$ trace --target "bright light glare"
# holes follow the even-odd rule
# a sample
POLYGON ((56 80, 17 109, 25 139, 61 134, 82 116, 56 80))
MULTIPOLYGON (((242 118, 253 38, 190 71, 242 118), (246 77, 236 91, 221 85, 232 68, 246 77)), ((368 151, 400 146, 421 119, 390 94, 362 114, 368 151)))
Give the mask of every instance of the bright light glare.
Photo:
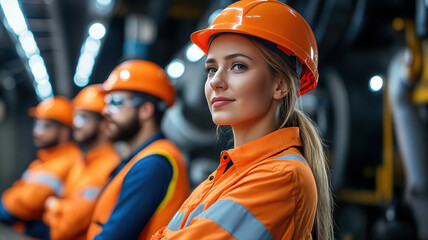
POLYGON ((27 30, 27 25, 24 17, 17 0, 0 0, 0 4, 2 8, 8 23, 16 35, 20 35, 23 32, 27 30))
POLYGON ((106 30, 103 24, 99 23, 93 23, 89 29, 89 33, 90 37, 95 38, 93 39, 98 39, 98 40, 103 38, 106 32, 106 30))
POLYGON ((199 60, 204 56, 204 52, 196 45, 195 44, 191 44, 187 49, 186 51, 186 55, 187 59, 191 62, 195 62, 199 60))
POLYGON ((38 48, 32 32, 27 30, 28 31, 25 31, 19 35, 19 41, 21 45, 27 56, 28 57, 29 57, 34 54, 38 54, 38 48))
POLYGON ((103 6, 109 6, 112 2, 112 0, 97 0, 97 3, 103 6))
POLYGON ((28 59, 28 64, 30 68, 32 74, 34 78, 34 86, 36 93, 40 99, 44 100, 45 99, 53 96, 53 92, 52 87, 49 81, 49 78, 43 58, 40 56, 40 52, 38 48, 33 34, 28 28, 23 14, 17 0, 0 0, 0 5, 3 11, 6 18, 8 24, 12 30, 18 37, 19 42, 26 55, 28 59))
POLYGON ((124 80, 129 79, 130 75, 129 71, 127 70, 122 70, 120 73, 120 78, 122 79, 126 79, 124 80))
POLYGON ((81 70, 88 71, 92 69, 95 62, 93 57, 91 55, 84 53, 79 57, 78 64, 79 62, 78 66, 79 70, 81 70))
POLYGON ((47 74, 47 73, 44 62, 40 55, 33 55, 29 60, 29 64, 31 71, 37 81, 41 79, 46 78, 47 74))
POLYGON ((73 79, 76 86, 83 87, 87 85, 88 85, 89 81, 89 78, 85 77, 80 77, 79 75, 75 75, 73 79))
POLYGON ((185 69, 185 67, 182 61, 177 59, 175 60, 173 60, 166 68, 167 73, 169 76, 170 77, 174 79, 181 77, 184 73, 185 69))
POLYGON ((96 39, 91 38, 93 37, 88 37, 84 43, 84 44, 82 48, 82 52, 84 52, 93 56, 94 58, 98 53, 100 48, 101 42, 100 44, 100 40, 96 39))
POLYGON ((370 79, 369 86, 371 91, 376 92, 380 90, 381 90, 381 89, 383 85, 383 79, 379 76, 374 76, 370 79))
POLYGON ((36 91, 37 95, 43 100, 49 97, 52 97, 53 95, 52 87, 48 80, 43 82, 38 84, 37 83, 36 91))
POLYGON ((95 62, 95 59, 99 52, 101 44, 101 41, 98 39, 96 39, 92 36, 88 36, 81 48, 81 54, 78 60, 78 64, 77 65, 75 74, 73 78, 74 83, 78 86, 81 87, 88 85, 90 76, 91 76, 95 62))

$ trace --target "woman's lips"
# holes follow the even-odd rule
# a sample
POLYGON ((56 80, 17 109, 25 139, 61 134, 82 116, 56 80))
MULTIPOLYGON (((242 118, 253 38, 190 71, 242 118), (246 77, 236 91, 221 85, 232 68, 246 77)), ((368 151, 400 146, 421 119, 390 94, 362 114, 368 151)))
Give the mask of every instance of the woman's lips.
POLYGON ((211 102, 213 107, 214 107, 214 108, 223 106, 228 104, 234 101, 233 99, 229 99, 224 97, 214 97, 211 102))

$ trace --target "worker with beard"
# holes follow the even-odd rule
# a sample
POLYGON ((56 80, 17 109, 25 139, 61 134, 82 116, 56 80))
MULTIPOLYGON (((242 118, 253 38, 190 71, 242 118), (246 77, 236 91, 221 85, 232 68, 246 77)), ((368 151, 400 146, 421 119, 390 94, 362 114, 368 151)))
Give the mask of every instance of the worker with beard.
POLYGON ((105 105, 104 100, 105 93, 101 84, 91 85, 81 90, 73 100, 73 134, 74 138, 80 145, 85 154, 83 161, 76 161, 73 166, 67 179, 65 184, 64 195, 60 198, 51 196, 45 203, 46 210, 43 216, 43 220, 50 227, 50 240, 75 240, 86 239, 87 231, 96 202, 98 195, 108 179, 110 175, 120 162, 120 158, 116 153, 112 144, 108 139, 106 133, 106 126, 101 113, 105 105))
POLYGON ((64 184, 67 177, 74 162, 79 161, 82 156, 81 152, 77 145, 71 140, 72 136, 72 106, 70 101, 63 97, 57 96, 43 101, 36 107, 30 109, 29 114, 35 118, 33 130, 33 136, 35 145, 38 149, 36 159, 30 163, 28 167, 20 179, 4 192, 1 198, 0 211, 0 222, 7 224, 14 225, 15 229, 22 231, 27 235, 34 237, 45 238, 42 230, 46 229, 46 225, 42 224, 41 219, 44 209, 45 201, 51 196, 62 196, 64 184))
POLYGON ((132 153, 122 161, 112 175, 112 179, 102 192, 95 208, 88 234, 88 239, 104 240, 111 239, 148 239, 160 227, 167 224, 189 193, 189 185, 185 162, 179 149, 171 142, 166 139, 160 130, 161 121, 165 111, 168 107, 172 106, 175 100, 175 91, 162 68, 152 62, 141 60, 129 60, 116 67, 105 82, 103 86, 108 93, 105 98, 106 106, 103 111, 110 139, 114 141, 120 140, 126 142, 132 153))

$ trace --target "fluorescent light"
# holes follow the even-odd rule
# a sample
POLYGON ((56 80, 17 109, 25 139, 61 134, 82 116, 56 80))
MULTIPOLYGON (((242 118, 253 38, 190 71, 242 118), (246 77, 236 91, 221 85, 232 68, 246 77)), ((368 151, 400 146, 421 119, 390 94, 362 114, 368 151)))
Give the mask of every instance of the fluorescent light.
POLYGON ((82 87, 87 86, 89 82, 89 78, 81 77, 79 75, 75 75, 73 79, 75 84, 76 84, 76 86, 82 87))
POLYGON ((381 90, 381 89, 383 85, 383 79, 379 76, 374 76, 370 79, 369 83, 369 87, 372 92, 376 92, 380 90, 381 90))
POLYGON ((2 8, 9 26, 10 26, 16 35, 20 35, 20 34, 28 29, 25 19, 19 5, 17 0, 0 0, 0 4, 2 8))
POLYGON ((106 32, 106 30, 103 24, 99 23, 93 23, 89 29, 89 36, 95 39, 99 39, 98 40, 103 38, 106 32))
POLYGON ((38 80, 48 77, 47 72, 43 59, 40 55, 33 55, 29 60, 29 64, 31 71, 37 81, 38 80))
POLYGON ((21 9, 17 0, 0 0, 0 5, 4 13, 7 22, 13 32, 18 36, 18 40, 28 59, 28 63, 31 72, 34 78, 33 86, 34 86, 36 93, 40 99, 44 100, 45 99, 53 96, 53 92, 52 87, 50 83, 49 78, 43 58, 40 56, 40 52, 36 42, 32 33, 28 28, 26 21, 21 9))
POLYGON ((34 54, 36 54, 40 53, 33 35, 31 31, 26 30, 19 35, 19 41, 27 57, 29 57, 34 54))
POLYGON ((92 69, 95 62, 95 61, 94 57, 90 55, 85 52, 79 57, 78 71, 87 71, 92 69))
POLYGON ((96 39, 91 38, 93 37, 88 37, 84 43, 82 48, 82 52, 86 53, 93 56, 93 57, 97 56, 100 48, 101 43, 100 40, 96 39))
POLYGON ((53 95, 52 87, 49 81, 44 81, 44 82, 37 84, 36 91, 37 95, 42 99, 45 99, 49 97, 52 97, 53 95))
POLYGON ((112 1, 113 0, 97 0, 97 4, 101 4, 99 5, 104 6, 106 7, 110 5, 111 5, 112 1))
POLYGON ((174 79, 181 77, 184 73, 185 71, 185 67, 184 63, 180 60, 179 59, 175 59, 169 64, 168 65, 166 68, 167 73, 169 76, 170 77, 174 79))
POLYGON ((75 74, 73 78, 74 83, 78 86, 81 87, 88 85, 90 76, 91 76, 95 63, 95 59, 99 53, 101 45, 101 39, 105 36, 106 30, 105 26, 100 23, 95 23, 90 26, 89 31, 89 35, 84 42, 81 48, 81 54, 78 60, 78 64, 77 65, 75 74))
POLYGON ((78 86, 81 87, 88 85, 89 81, 89 77, 91 76, 95 62, 95 57, 98 55, 101 43, 99 39, 95 39, 89 35, 82 46, 81 54, 78 60, 78 64, 77 65, 75 74, 73 78, 74 83, 78 86))
POLYGON ((196 62, 201 59, 204 55, 204 53, 197 45, 193 44, 192 44, 187 48, 186 53, 186 55, 187 59, 191 62, 196 62))

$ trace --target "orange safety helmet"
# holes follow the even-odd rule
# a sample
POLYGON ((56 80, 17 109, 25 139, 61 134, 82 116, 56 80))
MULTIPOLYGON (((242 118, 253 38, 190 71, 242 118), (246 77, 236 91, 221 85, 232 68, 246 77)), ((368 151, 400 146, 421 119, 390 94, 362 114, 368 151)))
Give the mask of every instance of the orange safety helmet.
POLYGON ((68 126, 72 126, 73 118, 72 114, 73 108, 71 102, 67 98, 60 96, 54 96, 56 97, 49 98, 43 101, 36 106, 38 107, 33 107, 29 109, 29 115, 38 118, 42 118, 54 120, 64 124, 68 126))
POLYGON ((299 13, 285 4, 275 0, 242 0, 230 5, 219 14, 208 28, 195 32, 191 36, 191 40, 206 54, 208 54, 209 43, 210 39, 214 34, 227 32, 244 34, 254 36, 266 40, 275 44, 282 51, 289 56, 293 54, 297 57, 302 65, 302 73, 300 76, 300 87, 299 96, 308 92, 316 87, 318 79, 318 51, 316 41, 313 33, 309 25, 299 13))
POLYGON ((87 110, 99 113, 101 113, 105 105, 104 98, 106 94, 106 92, 103 88, 102 84, 95 84, 86 87, 79 92, 75 97, 73 100, 73 105, 75 109, 80 109, 87 110))
POLYGON ((152 95, 161 99, 169 106, 173 105, 175 101, 175 89, 171 84, 164 70, 155 63, 143 60, 129 60, 117 66, 110 75, 103 85, 105 90, 109 91, 114 90, 128 90, 142 92, 152 95))

